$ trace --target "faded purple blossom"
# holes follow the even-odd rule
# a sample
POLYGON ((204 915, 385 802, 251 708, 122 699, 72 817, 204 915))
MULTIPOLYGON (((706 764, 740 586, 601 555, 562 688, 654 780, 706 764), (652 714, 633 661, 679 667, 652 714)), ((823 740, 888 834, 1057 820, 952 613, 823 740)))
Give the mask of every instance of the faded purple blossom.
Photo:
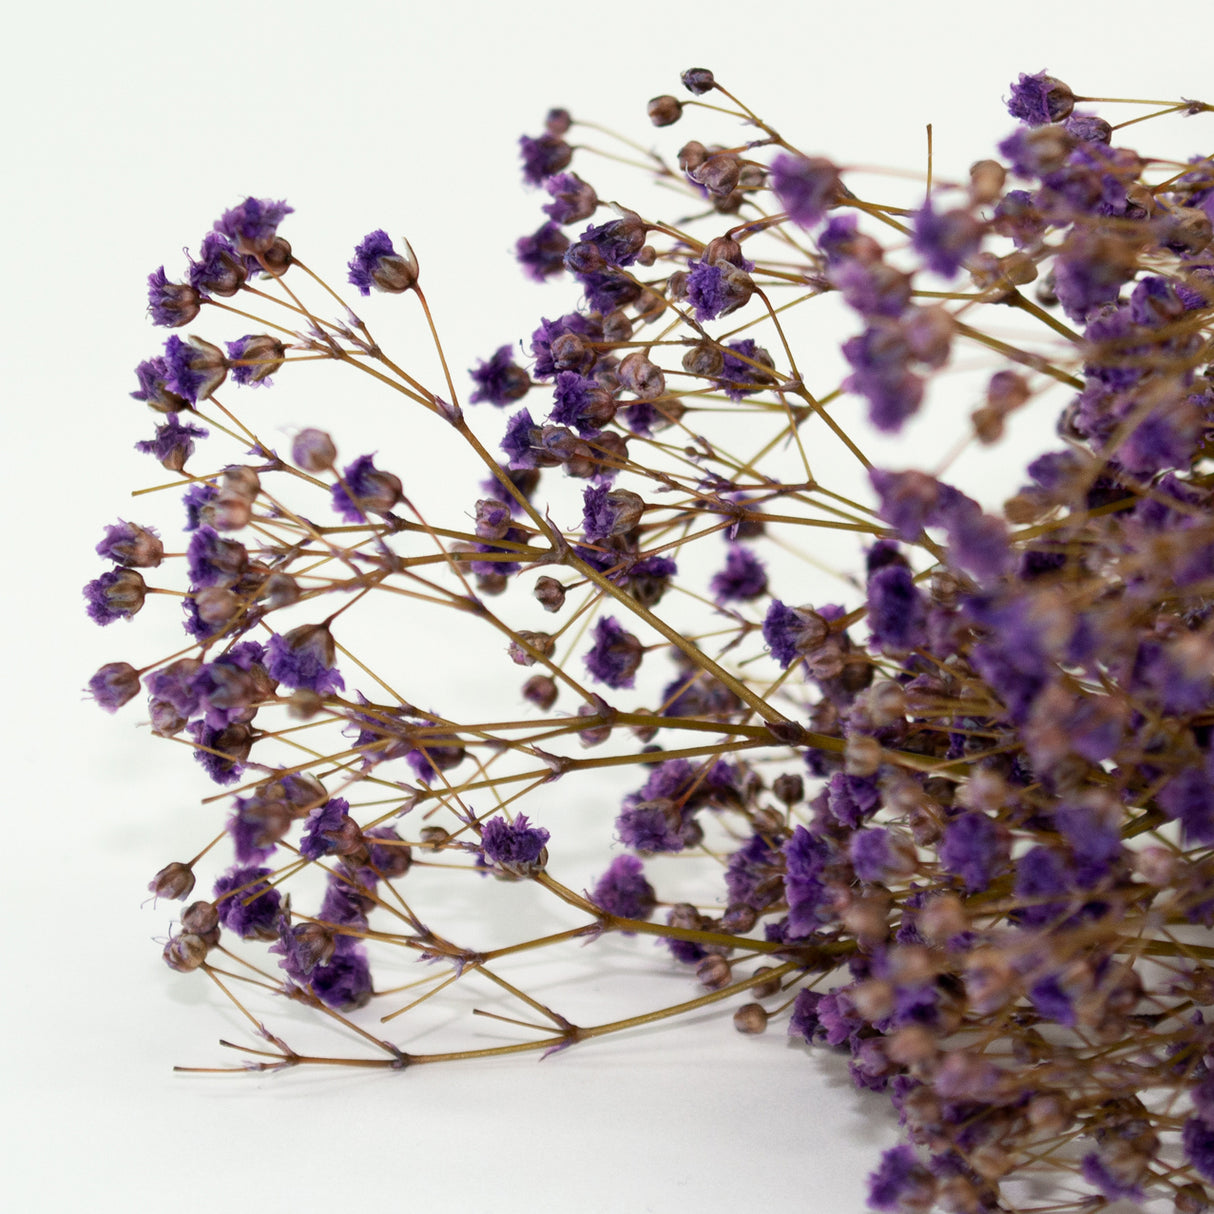
POLYGON ((531 826, 527 817, 520 814, 511 822, 499 814, 482 825, 480 853, 487 864, 497 867, 512 875, 525 875, 542 869, 545 848, 550 836, 545 828, 531 826))
POLYGON ((824 217, 827 210, 837 199, 841 186, 838 170, 830 161, 822 158, 808 158, 781 152, 771 164, 771 185, 780 203, 793 221, 805 228, 815 227, 824 217))
POLYGON ((640 665, 643 655, 643 649, 635 636, 624 629, 612 616, 602 616, 597 622, 594 633, 595 642, 585 659, 587 667, 595 679, 614 689, 625 689, 633 686, 635 674, 640 665))
POLYGON ((656 897, 653 887, 644 876, 642 862, 634 856, 625 854, 617 857, 596 884, 591 895, 591 900, 609 914, 631 919, 648 920, 656 907, 656 897))

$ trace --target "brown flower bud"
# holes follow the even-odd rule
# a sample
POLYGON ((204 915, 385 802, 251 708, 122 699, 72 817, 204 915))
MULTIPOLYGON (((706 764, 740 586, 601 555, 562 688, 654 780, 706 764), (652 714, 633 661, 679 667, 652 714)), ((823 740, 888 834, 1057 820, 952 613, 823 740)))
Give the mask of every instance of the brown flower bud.
POLYGON ((670 95, 661 95, 650 100, 647 108, 648 116, 655 127, 662 127, 670 125, 678 121, 681 116, 683 107, 681 101, 670 95))
POLYGON ((530 666, 539 660, 537 656, 548 659, 555 650, 555 638, 545 632, 523 630, 517 633, 516 639, 511 641, 508 651, 512 661, 517 665, 530 666))
POLYGON ((292 458, 296 465, 308 472, 318 473, 333 467, 337 457, 336 447, 328 433, 317 429, 308 428, 300 431, 292 441, 292 458))
POLYGON ((565 600, 565 588, 560 582, 550 576, 542 576, 537 580, 534 590, 534 596, 547 612, 557 612, 563 607, 565 600))
POLYGON ((231 356, 230 365, 241 368, 242 373, 236 377, 237 382, 261 383, 281 368, 285 360, 286 348, 281 341, 268 335, 249 335, 243 339, 238 356, 231 356))
POLYGON ((523 697, 542 711, 548 711, 555 702, 558 696, 558 688, 556 683, 551 677, 544 675, 536 675, 527 680, 522 689, 523 697))
POLYGON ((195 876, 190 866, 180 862, 173 862, 161 869, 150 882, 148 888, 155 897, 161 897, 182 901, 193 890, 195 883, 195 876))
POLYGON ((1006 178, 1006 169, 995 160, 986 159, 975 162, 970 169, 970 186, 969 190, 971 202, 975 205, 984 205, 993 202, 1001 196, 1006 178))
POLYGON ((654 400, 665 392, 665 380, 662 370, 651 362, 642 351, 634 351, 621 362, 619 370, 620 381, 623 387, 632 392, 641 400, 654 400))
MULTIPOLYGON (((781 991, 781 981, 777 978, 772 978, 756 984, 750 988, 753 995, 758 999, 770 998, 776 996, 781 991)), ((758 966, 754 972, 754 977, 775 972, 772 966, 758 966)))
POLYGON ((186 908, 181 915, 181 924, 184 931, 204 938, 219 931, 219 917, 217 907, 210 901, 196 901, 186 908))
POLYGON ((199 936, 189 933, 182 933, 170 939, 164 948, 162 956, 166 964, 172 969, 178 972, 188 972, 196 969, 204 964, 208 950, 206 942, 199 936))
POLYGON ((697 979, 706 989, 717 990, 729 985, 732 978, 732 971, 730 963, 726 958, 716 954, 711 954, 698 963, 696 970, 697 979))
POLYGON ((708 149, 701 143, 693 140, 684 145, 678 153, 678 163, 681 170, 685 173, 689 173, 703 164, 709 155, 708 149))
POLYGON ((797 773, 784 773, 776 778, 772 786, 772 790, 775 796, 788 807, 800 802, 804 796, 804 782, 802 776, 797 773))
POLYGON ((743 1005, 736 1010, 733 1017, 733 1023, 736 1030, 742 1034, 756 1035, 764 1032, 767 1026, 768 1015, 765 1009, 758 1003, 752 1002, 743 1005))

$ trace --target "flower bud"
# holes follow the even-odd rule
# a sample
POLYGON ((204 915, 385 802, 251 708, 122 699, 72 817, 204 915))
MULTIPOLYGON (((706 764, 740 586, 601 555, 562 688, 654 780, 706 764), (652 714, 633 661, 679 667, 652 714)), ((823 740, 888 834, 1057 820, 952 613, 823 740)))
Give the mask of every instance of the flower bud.
POLYGON ((190 866, 180 862, 173 862, 161 869, 149 884, 148 888, 155 897, 162 897, 174 900, 184 900, 194 888, 195 876, 190 866))
POLYGON ((545 659, 550 658, 555 649, 555 638, 546 632, 530 631, 520 631, 508 647, 508 652, 514 664, 531 667, 538 659, 537 654, 545 659))
POLYGON ((751 1035, 756 1035, 764 1032, 767 1026, 768 1015, 765 1009, 758 1003, 752 1002, 743 1005, 734 1012, 733 1023, 736 1030, 741 1033, 751 1035))
POLYGON ((788 807, 800 802, 804 796, 804 782, 802 776, 797 773, 784 773, 777 777, 773 783, 772 790, 775 796, 788 807))
POLYGON ((686 89, 695 95, 702 95, 712 90, 715 86, 715 80, 713 72, 709 69, 696 67, 683 72, 681 78, 682 83, 686 89))
POLYGON ((534 590, 534 596, 547 612, 557 612, 563 607, 565 600, 565 588, 560 582, 550 576, 543 576, 537 580, 534 590))
POLYGON ((654 400, 665 392, 665 380, 662 371, 640 351, 634 351, 621 362, 619 372, 621 385, 642 400, 654 400))
POLYGON ((694 182, 702 186, 711 194, 719 198, 725 198, 732 194, 738 185, 742 168, 740 159, 732 153, 719 153, 710 157, 688 174, 694 182))
POLYGON ((154 568, 160 565, 164 555, 163 543, 153 531, 132 523, 122 522, 106 528, 106 537, 95 548, 99 555, 126 567, 154 568))
POLYGON ((219 913, 213 902, 202 900, 190 904, 181 915, 181 924, 184 931, 205 938, 219 931, 219 913))
MULTIPOLYGON (((778 994, 781 989, 781 981, 777 978, 770 978, 751 987, 752 994, 758 999, 771 998, 778 994)), ((773 967, 764 965, 756 968, 753 976, 757 977, 760 975, 774 973, 773 967)))
POLYGON ((708 378, 716 377, 723 368, 723 352, 714 344, 704 343, 693 347, 684 354, 682 361, 683 368, 691 375, 708 378))
POLYGON ((117 662, 103 665, 89 681, 88 689, 95 702, 106 711, 113 712, 136 696, 140 690, 140 677, 138 671, 128 663, 117 662))
POLYGON ((1006 178, 1006 170, 999 162, 987 159, 975 162, 970 169, 970 200, 976 206, 986 205, 997 200, 1002 194, 1006 178))
POLYGON ((286 573, 276 571, 266 578, 256 595, 257 601, 264 603, 270 611, 296 603, 300 596, 300 590, 294 578, 286 573))
POLYGON ((202 938, 191 933, 183 933, 172 938, 165 946, 162 956, 168 966, 178 972, 189 972, 198 968, 204 964, 207 952, 207 944, 202 938))
POLYGON ((726 958, 717 954, 711 954, 700 961, 696 968, 696 976, 699 981, 706 989, 717 990, 729 985, 732 978, 732 972, 730 963, 726 958))
POLYGON ((681 170, 685 173, 689 173, 707 160, 709 154, 707 149, 702 143, 693 140, 684 145, 678 153, 678 163, 681 170))
POLYGON ((329 434, 321 430, 308 428, 300 431, 292 441, 292 460, 299 467, 309 472, 318 473, 332 468, 337 458, 336 448, 329 434))
POLYGON ((280 369, 285 361, 286 346, 280 341, 268 334, 246 336, 227 344, 230 363, 233 369, 233 377, 238 384, 255 384, 263 382, 280 369))
POLYGON ((647 108, 648 116, 655 127, 662 127, 670 125, 678 121, 682 113, 682 103, 672 96, 668 95, 661 95, 650 100, 647 108))
POLYGON ((548 711, 554 704, 558 696, 558 688, 556 682, 550 677, 546 675, 536 675, 527 680, 522 689, 523 697, 542 711, 548 711))

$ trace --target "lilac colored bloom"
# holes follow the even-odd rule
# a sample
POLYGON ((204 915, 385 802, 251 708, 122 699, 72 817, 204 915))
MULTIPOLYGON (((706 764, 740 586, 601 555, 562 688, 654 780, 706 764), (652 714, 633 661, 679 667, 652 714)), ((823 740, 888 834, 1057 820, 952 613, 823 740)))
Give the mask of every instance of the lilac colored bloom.
POLYGON ((227 373, 227 366, 222 351, 196 337, 191 337, 187 343, 175 335, 166 340, 164 357, 167 370, 166 388, 192 404, 206 399, 221 385, 227 373))
POLYGON ((578 281, 582 288, 586 305, 591 311, 606 314, 634 303, 640 298, 642 291, 640 284, 627 274, 613 269, 576 274, 578 281))
POLYGON ((238 866, 230 869, 216 881, 213 891, 221 925, 245 939, 274 939, 278 936, 277 926, 280 913, 281 897, 277 890, 270 887, 263 879, 272 874, 268 868, 238 866))
POLYGON ((687 298, 695 310, 696 321, 702 322, 716 319, 735 311, 749 301, 754 289, 753 281, 747 272, 729 263, 713 263, 695 261, 690 263, 690 271, 687 281, 687 298))
POLYGON ((1207 770, 1190 766, 1171 779, 1157 797, 1158 804, 1171 819, 1180 821, 1186 844, 1196 843, 1204 845, 1214 843, 1214 785, 1207 770))
POLYGON ((644 510, 644 504, 639 495, 626 490, 610 490, 604 486, 590 486, 583 492, 583 533, 587 541, 593 543, 629 533, 637 524, 644 510))
POLYGON ((770 354, 751 339, 746 338, 727 343, 723 349, 723 364, 716 377, 717 384, 729 399, 739 401, 745 396, 769 386, 772 380, 760 367, 773 367, 770 354))
POLYGON ((1059 900, 1058 895, 1066 895, 1071 885, 1069 867, 1064 857, 1054 848, 1038 845, 1027 851, 1016 863, 1014 889, 1017 905, 1013 917, 1016 922, 1031 928, 1037 928, 1060 919, 1070 905, 1065 898, 1059 900))
POLYGON ((557 373, 554 388, 554 405, 548 420, 555 425, 574 427, 585 438, 598 433, 607 420, 614 416, 616 407, 612 394, 595 380, 574 371, 566 370, 557 373))
POLYGON ((643 802, 623 809, 616 819, 617 836, 625 845, 646 854, 674 853, 684 850, 692 837, 688 834, 689 820, 679 807, 668 802, 664 804, 643 802))
POLYGON ((1072 113, 1065 121, 1063 125, 1068 134, 1082 142, 1106 144, 1111 143, 1112 129, 1107 121, 1094 115, 1072 113))
POLYGON ((782 207, 796 223, 807 229, 817 225, 837 198, 841 185, 838 170, 830 161, 822 158, 809 158, 782 153, 773 160, 771 167, 771 185, 782 207))
POLYGON ((800 656, 800 647, 804 642, 814 622, 811 612, 809 620, 804 611, 789 607, 774 598, 765 616, 762 628, 763 637, 776 661, 785 668, 800 656))
POLYGON ((1048 75, 1044 70, 1033 75, 1020 74, 1018 81, 1011 85, 1011 95, 1007 102, 1007 109, 1011 116, 1033 127, 1062 121, 1071 113, 1075 98, 1067 85, 1048 75))
POLYGON ((935 1188, 935 1181, 930 1172, 920 1163, 913 1149, 905 1145, 899 1145, 884 1152, 879 1166, 869 1177, 868 1201, 871 1208, 880 1211, 896 1211, 928 1208, 935 1188))
POLYGON ((1072 999, 1055 975, 1047 975, 1033 984, 1029 991, 1035 1010, 1039 1016, 1067 1027, 1073 1027, 1077 1021, 1076 1011, 1072 999))
POLYGON ((509 458, 511 468, 534 468, 536 464, 536 449, 538 445, 539 431, 528 409, 523 408, 511 416, 508 422, 506 432, 500 444, 501 448, 509 458))
POLYGON ((1006 833, 997 822, 980 812, 965 812, 948 823, 939 847, 940 862, 947 871, 961 877, 967 892, 978 892, 987 888, 996 875, 1007 866, 1010 852, 1010 845, 1006 833))
POLYGON ((502 815, 493 818, 482 825, 480 851, 486 863, 500 868, 513 875, 523 875, 535 872, 543 867, 543 854, 550 835, 545 828, 531 826, 527 817, 521 813, 511 823, 502 815))
POLYGON ((280 966, 295 983, 302 986, 306 985, 315 968, 331 958, 334 952, 337 938, 332 931, 316 923, 306 922, 291 925, 285 914, 280 917, 278 925, 278 941, 270 946, 269 951, 281 957, 280 966))
POLYGON ((158 411, 172 413, 189 407, 189 403, 184 398, 168 389, 167 382, 170 373, 168 364, 164 356, 157 356, 136 366, 136 374, 139 385, 138 390, 130 393, 131 398, 145 402, 158 411))
POLYGON ((656 906, 656 896, 653 888, 643 874, 643 866, 640 860, 630 855, 621 855, 612 861, 611 865, 595 885, 591 900, 608 914, 630 919, 649 920, 656 906))
POLYGON ((554 201, 541 208, 555 223, 565 225, 589 218, 597 208, 598 202, 595 190, 575 174, 559 173, 548 177, 543 183, 546 190, 554 201))
POLYGON ((308 860, 317 860, 336 851, 343 835, 348 831, 352 821, 348 815, 349 803, 341 797, 334 797, 310 811, 305 824, 299 848, 301 854, 308 860))
POLYGON ((469 374, 477 387, 468 400, 472 403, 486 402, 499 407, 503 407, 521 398, 529 390, 531 383, 526 371, 514 363, 510 345, 502 345, 489 360, 480 362, 469 374))
POLYGON ((388 515, 401 498, 402 486, 399 478, 390 473, 376 468, 372 455, 362 455, 343 470, 342 481, 332 486, 330 491, 332 507, 349 523, 363 522, 368 514, 388 515))
POLYGON ((748 601, 761 596, 767 591, 768 581, 765 567, 758 557, 745 545, 735 544, 729 548, 724 569, 713 576, 710 586, 715 599, 719 602, 748 601))
POLYGON ((141 575, 133 569, 119 569, 106 572, 86 585, 83 590, 88 617, 100 626, 105 626, 119 619, 130 619, 142 608, 146 587, 141 575))
POLYGON ((200 295, 190 284, 175 284, 168 282, 163 265, 148 276, 149 311, 154 325, 168 327, 180 327, 190 323, 197 316, 200 309, 200 295))
POLYGON ((559 172, 568 166, 572 158, 572 148, 562 139, 548 132, 537 138, 519 137, 520 152, 523 162, 523 176, 527 183, 536 186, 544 184, 545 179, 559 172))
POLYGON ((317 916, 324 923, 361 929, 367 927, 367 917, 378 903, 374 894, 378 879, 374 871, 363 867, 352 873, 341 868, 330 874, 325 894, 317 916))
POLYGON ((783 847, 786 867, 785 892, 789 907, 788 928, 793 937, 806 937, 830 921, 834 914, 823 879, 825 870, 831 858, 831 845, 799 824, 783 847))
POLYGON ((202 719, 188 723, 188 731, 195 744, 194 755, 195 759, 214 782, 225 786, 237 782, 244 769, 244 762, 252 741, 252 733, 247 725, 238 723, 225 728, 215 728, 202 719))
POLYGON ((238 385, 249 386, 272 386, 271 375, 280 368, 285 359, 285 346, 277 340, 266 335, 246 335, 233 341, 225 343, 233 381, 238 385))
POLYGON ((912 246, 923 256, 926 268, 941 276, 951 279, 978 250, 982 236, 982 225, 968 212, 961 208, 937 213, 929 199, 915 215, 913 225, 912 246))
POLYGON ((294 210, 284 202, 249 197, 242 203, 224 213, 214 225, 214 229, 231 240, 238 252, 254 256, 264 254, 272 247, 277 234, 277 228, 284 218, 294 210))
POLYGON ((94 549, 99 555, 120 565, 131 567, 152 568, 159 566, 163 558, 163 545, 154 530, 121 520, 116 524, 107 526, 104 537, 94 549))
POLYGON ((310 975, 309 984, 314 994, 328 1007, 341 1012, 349 1012, 365 1006, 373 995, 373 985, 364 947, 353 937, 338 935, 333 957, 328 963, 317 966, 310 975))
POLYGON ((156 428, 154 439, 136 442, 135 449, 140 452, 153 455, 163 466, 174 471, 180 471, 194 451, 194 439, 207 437, 209 432, 204 428, 187 423, 179 423, 175 415, 170 415, 167 421, 156 428))
POLYGON ((335 653, 333 638, 324 625, 304 625, 282 635, 276 633, 271 636, 267 649, 266 668, 272 678, 290 688, 310 690, 320 695, 327 695, 344 689, 344 681, 334 665, 335 653))
POLYGON ((186 522, 184 530, 192 531, 206 524, 211 515, 208 507, 218 496, 218 490, 208 482, 199 481, 194 483, 184 492, 182 500, 186 510, 186 522))
POLYGON ((1182 1130, 1182 1142, 1185 1152, 1196 1171, 1206 1180, 1214 1182, 1214 1126, 1198 1116, 1187 1119, 1182 1130))
POLYGON ((551 378, 560 370, 577 370, 584 373, 589 371, 597 356, 592 344, 602 339, 602 323, 600 319, 584 316, 578 313, 569 313, 552 322, 544 318, 532 335, 531 350, 536 360, 534 376, 539 379, 551 378), (582 361, 576 366, 570 364, 567 351, 561 350, 559 366, 553 351, 560 348, 560 338, 570 334, 581 340, 574 343, 582 361))
POLYGON ((1106 243, 1080 229, 1068 239, 1054 259, 1053 280, 1054 291, 1067 316, 1074 321, 1082 321, 1101 307, 1117 302, 1121 285, 1132 277, 1133 270, 1121 260, 1111 255, 1106 243))
POLYGON ((884 324, 871 326, 845 343, 841 350, 854 371, 845 383, 846 388, 865 398, 869 406, 869 418, 878 429, 892 434, 900 430, 904 422, 918 410, 924 396, 924 379, 909 368, 913 355, 901 331, 893 326, 884 324))
POLYGON ((565 270, 565 255, 570 246, 569 239, 556 223, 548 221, 532 234, 518 238, 515 248, 516 258, 533 280, 541 282, 565 270))
POLYGON ((911 304, 912 290, 912 277, 881 261, 863 261, 856 259, 845 259, 831 265, 829 276, 831 284, 838 290, 849 307, 867 318, 897 319, 903 315, 911 304))
POLYGON ((923 596, 915 584, 912 572, 905 564, 890 563, 874 571, 867 581, 868 621, 873 643, 884 649, 907 650, 919 643, 926 616, 926 606, 923 596))
POLYGON ((194 531, 187 549, 187 566, 192 587, 196 589, 219 586, 230 587, 237 583, 247 567, 247 551, 238 541, 222 538, 211 526, 201 526, 194 531))
POLYGON ((112 713, 137 695, 141 689, 138 672, 129 663, 117 662, 104 665, 88 681, 88 690, 95 703, 105 711, 112 713))
MULTIPOLYGON (((226 236, 215 230, 206 234, 201 243, 199 260, 192 261, 188 275, 190 285, 201 294, 229 297, 237 293, 248 277, 251 269, 245 258, 238 254, 226 236)), ((255 261, 252 269, 258 268, 255 261)))
POLYGON ((726 866, 725 881, 730 907, 747 907, 760 913, 765 910, 781 895, 782 854, 774 842, 760 834, 754 834, 744 845, 733 853, 726 866))
POLYGON ((643 650, 637 638, 625 630, 613 617, 603 616, 597 621, 595 629, 595 643, 584 659, 593 678, 614 689, 632 688, 634 677, 643 657, 643 650))
POLYGON ((386 231, 377 229, 368 234, 356 247, 354 257, 348 264, 348 280, 364 296, 368 296, 373 288, 390 293, 401 293, 408 290, 417 282, 417 263, 409 248, 404 255, 397 252, 386 231))
POLYGON ((818 1015, 818 1008, 823 996, 820 992, 802 988, 797 994, 789 1023, 788 1032, 789 1036, 800 1036, 808 1044, 824 1043, 825 1033, 818 1015))
POLYGON ((646 227, 635 213, 628 212, 621 218, 587 228, 581 235, 577 244, 572 247, 567 261, 580 262, 581 256, 590 256, 590 262, 570 266, 578 270, 598 270, 604 265, 617 269, 624 269, 634 264, 645 243, 646 227))
POLYGON ((1116 1201, 1123 1198, 1139 1203, 1143 1198, 1143 1192, 1137 1184, 1115 1175, 1096 1152, 1090 1152, 1083 1157, 1081 1165, 1081 1174, 1085 1180, 1099 1190, 1104 1197, 1111 1201, 1116 1201))

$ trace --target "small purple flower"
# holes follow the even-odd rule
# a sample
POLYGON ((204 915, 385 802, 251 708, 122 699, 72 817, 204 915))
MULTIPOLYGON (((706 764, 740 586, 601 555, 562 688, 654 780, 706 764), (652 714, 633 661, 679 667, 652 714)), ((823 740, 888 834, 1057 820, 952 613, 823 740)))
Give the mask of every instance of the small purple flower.
POLYGON ((995 820, 977 811, 963 813, 948 823, 939 847, 940 862, 947 871, 961 877, 967 892, 978 892, 987 888, 996 875, 1006 868, 1010 853, 1010 844, 1006 832, 995 820))
POLYGON ((401 499, 403 487, 400 480, 393 474, 376 468, 372 455, 362 455, 343 470, 342 481, 333 485, 330 491, 332 507, 348 522, 355 523, 364 521, 368 513, 387 515, 401 499))
POLYGON ((930 1172, 922 1165, 911 1146, 899 1145, 884 1152, 878 1169, 870 1175, 868 1200, 871 1208, 880 1211, 926 1210, 935 1190, 935 1181, 930 1172))
POLYGON ((632 634, 627 632, 613 617, 606 616, 599 619, 595 628, 595 644, 584 659, 593 678, 614 689, 624 689, 633 687, 635 674, 643 658, 643 649, 638 639, 632 634))
POLYGON ((826 632, 825 622, 813 612, 789 607, 780 601, 773 599, 762 624, 763 637, 776 661, 786 668, 801 655, 801 647, 812 641, 819 633, 824 640, 826 632))
POLYGON ((180 327, 190 323, 199 313, 201 300, 198 292, 190 284, 174 284, 169 282, 162 266, 148 276, 149 311, 154 325, 166 327, 180 327))
POLYGON ((237 583, 247 567, 248 560, 246 548, 237 541, 223 538, 210 526, 201 526, 193 532, 187 551, 187 566, 192 587, 196 589, 219 586, 230 587, 237 583))
POLYGON ((523 162, 523 176, 527 183, 536 186, 544 184, 545 179, 565 169, 572 160, 572 148, 562 139, 549 132, 537 138, 519 137, 520 152, 523 162))
POLYGON ((768 582, 765 566, 749 548, 735 543, 729 548, 724 569, 713 576, 710 585, 714 598, 719 602, 748 601, 759 597, 767 592, 768 582))
POLYGON ((595 435, 615 415, 616 407, 612 394, 595 380, 568 369, 557 374, 554 386, 554 405, 548 420, 555 425, 574 427, 583 436, 595 435))
POLYGON ((523 408, 511 416, 507 424, 506 432, 500 444, 501 448, 509 458, 511 469, 534 468, 536 464, 536 449, 538 445, 539 430, 527 409, 523 408))
POLYGON ((364 1006, 370 1001, 373 991, 370 969, 364 947, 355 937, 340 935, 336 937, 335 953, 330 961, 315 968, 310 975, 309 984, 314 994, 328 1007, 341 1012, 349 1012, 364 1006))
MULTIPOLYGON (((199 260, 191 262, 188 278, 191 286, 202 295, 216 295, 222 297, 229 297, 236 294, 249 276, 250 267, 245 258, 238 254, 227 237, 216 231, 206 233, 201 243, 199 260)), ((254 262, 253 269, 258 268, 254 262)))
POLYGON ((655 891, 643 874, 643 865, 638 858, 626 854, 616 858, 596 884, 590 899, 608 914, 632 919, 648 920, 656 907, 655 891))
POLYGON ((557 173, 544 180, 544 187, 554 200, 541 209, 556 223, 565 225, 589 218, 597 208, 598 202, 595 190, 575 174, 557 173))
POLYGON ((534 281, 541 282, 565 270, 565 255, 571 245, 569 239, 554 222, 548 221, 532 234, 518 238, 515 248, 516 259, 534 281))
POLYGON ((272 873, 270 869, 259 867, 237 867, 231 868, 217 880, 213 890, 220 922, 224 927, 245 939, 277 939, 281 899, 280 894, 263 880, 272 873))
POLYGON ((187 423, 181 424, 174 415, 170 415, 165 423, 157 427, 154 439, 138 441, 135 445, 136 451, 153 455, 167 470, 180 472, 194 451, 194 438, 206 438, 209 432, 204 428, 187 423))
POLYGON ((389 293, 404 293, 416 284, 418 272, 417 261, 407 243, 405 254, 396 252, 391 239, 384 230, 378 229, 368 234, 356 248, 354 257, 348 264, 348 280, 365 296, 369 295, 372 288, 389 293))
POLYGON ((482 826, 480 851, 485 862, 515 876, 529 875, 543 868, 545 848, 550 836, 546 829, 531 826, 527 817, 521 814, 511 823, 502 814, 491 819, 482 826))
POLYGON ((235 384, 255 387, 272 385, 271 377, 282 365, 285 360, 285 346, 277 339, 264 335, 246 335, 234 341, 225 343, 232 377, 235 384))
POLYGON ((729 399, 739 401, 745 396, 768 387, 774 380, 761 368, 773 366, 770 354, 751 339, 746 338, 727 343, 723 350, 723 364, 716 376, 718 385, 729 399))
POLYGON ((477 387, 468 400, 472 403, 487 402, 495 406, 503 407, 519 399, 526 394, 532 384, 525 370, 514 364, 511 346, 502 345, 489 360, 480 362, 469 374, 477 387))
POLYGON ((687 298, 694 308, 696 320, 700 322, 712 320, 737 310, 748 302, 754 292, 754 282, 746 271, 729 263, 712 263, 697 261, 691 263, 687 283, 687 298))
POLYGON ((271 636, 267 649, 266 668, 272 678, 290 688, 315 691, 318 695, 327 695, 344 689, 344 681, 334 665, 335 646, 328 628, 323 625, 304 625, 281 635, 276 633, 271 636))
POLYGON ((112 713, 137 695, 141 689, 138 671, 128 663, 122 662, 104 664, 90 679, 88 685, 88 691, 97 705, 106 711, 112 713))
POLYGON ((837 167, 826 159, 805 157, 782 153, 773 160, 771 167, 771 185, 782 207, 796 223, 807 229, 816 226, 824 217, 828 208, 836 201, 841 185, 837 167))
POLYGON ((582 522, 583 534, 588 544, 604 541, 614 536, 625 535, 637 525, 644 510, 644 503, 639 495, 627 490, 610 490, 604 486, 588 486, 583 494, 583 513, 582 522))
POLYGON ((136 372, 139 388, 130 394, 133 399, 143 401, 159 412, 173 413, 189 407, 189 403, 184 398, 168 389, 167 382, 170 373, 167 361, 163 356, 157 356, 136 366, 136 372))
POLYGON ((1198 1115, 1185 1121, 1182 1134, 1182 1142, 1185 1152, 1196 1171, 1206 1180, 1214 1182, 1214 1126, 1198 1115))
POLYGON ((214 225, 214 229, 230 239, 239 253, 255 256, 266 253, 272 246, 277 234, 277 228, 284 218, 294 210, 284 202, 248 197, 243 203, 226 211, 214 225))
POLYGON ((123 566, 143 568, 153 568, 160 565, 164 552, 163 545, 154 530, 120 520, 117 524, 107 526, 104 538, 96 547, 95 551, 101 556, 123 566))
POLYGON ((166 388, 192 404, 208 398, 223 382, 227 373, 227 363, 221 349, 192 336, 187 343, 175 335, 166 340, 164 357, 167 370, 166 388))
POLYGON ((142 608, 147 588, 142 577, 136 570, 123 568, 106 572, 86 585, 83 590, 88 617, 100 626, 105 626, 119 619, 130 619, 142 608))
POLYGON ((1038 126, 1062 121, 1071 113, 1075 98, 1067 85, 1049 76, 1044 70, 1033 75, 1020 74, 1018 82, 1011 85, 1011 95, 1007 102, 1007 108, 1010 115, 1030 126, 1038 126))
POLYGON ((915 250, 921 254, 928 269, 943 277, 952 278, 970 257, 977 253, 982 237, 982 225, 968 212, 961 208, 937 213, 929 199, 914 216, 912 243, 915 250))
POLYGON ((919 643, 926 616, 926 606, 923 596, 915 584, 912 572, 904 563, 889 563, 874 571, 867 580, 868 621, 873 643, 883 649, 907 650, 919 643))
POLYGON ((348 814, 349 803, 341 797, 333 797, 310 812, 306 821, 299 848, 301 854, 308 860, 317 860, 338 850, 339 844, 353 823, 348 814))

